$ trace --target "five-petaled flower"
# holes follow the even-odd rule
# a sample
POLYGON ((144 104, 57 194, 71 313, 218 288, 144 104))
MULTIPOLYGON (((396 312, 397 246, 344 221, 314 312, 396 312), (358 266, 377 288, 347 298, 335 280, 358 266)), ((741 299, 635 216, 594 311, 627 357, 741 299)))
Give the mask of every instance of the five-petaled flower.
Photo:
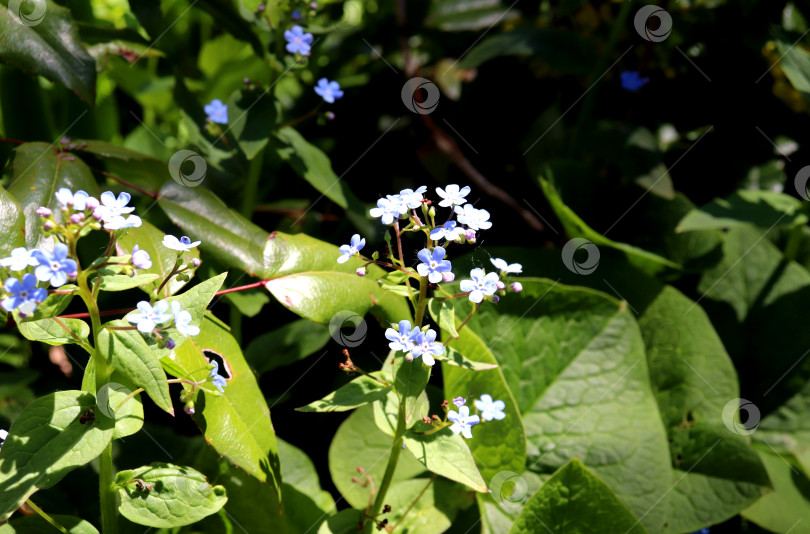
POLYGON ((138 243, 132 248, 131 260, 132 264, 137 268, 142 269, 150 269, 152 265, 149 253, 145 250, 140 249, 138 243))
POLYGON ((180 302, 175 301, 171 301, 171 311, 174 318, 174 326, 180 333, 188 337, 197 336, 200 332, 200 328, 190 324, 192 317, 189 311, 185 310, 182 310, 180 302))
POLYGON ((461 190, 457 184, 450 184, 444 189, 437 187, 436 190, 437 194, 443 199, 439 202, 439 206, 444 207, 450 207, 456 205, 462 205, 466 203, 466 196, 470 193, 471 189, 469 186, 464 186, 461 190))
POLYGON ((314 89, 316 93, 324 99, 328 103, 334 103, 336 99, 338 99, 342 97, 344 93, 341 89, 339 83, 335 81, 330 81, 326 78, 321 78, 314 89))
POLYGON ((311 33, 305 33, 300 25, 294 25, 291 29, 284 32, 284 36, 288 43, 286 46, 287 51, 294 54, 299 53, 304 56, 308 56, 310 53, 313 37, 311 33))
POLYGON ((354 234, 352 237, 349 245, 341 245, 338 250, 342 254, 337 258, 337 262, 342 264, 348 261, 353 256, 359 252, 365 245, 365 238, 360 238, 360 234, 354 234))
POLYGON ((399 197, 402 203, 411 209, 415 209, 421 206, 423 198, 423 193, 427 190, 426 186, 421 186, 415 190, 409 189, 404 189, 400 191, 399 197))
POLYGON ((490 215, 488 211, 474 208, 472 204, 466 204, 463 206, 455 206, 454 210, 457 215, 458 222, 473 230, 485 230, 490 228, 492 224, 489 220, 490 215))
POLYGON ((505 418, 506 414, 504 413, 505 405, 504 401, 498 400, 493 401, 491 395, 487 394, 482 394, 479 400, 475 400, 474 403, 476 409, 481 412, 481 418, 485 421, 490 421, 494 419, 501 420, 505 418))
POLYGON ((199 245, 201 241, 192 242, 187 236, 183 236, 179 239, 172 235, 166 234, 161 242, 166 247, 179 252, 186 252, 199 245))
POLYGON ((36 258, 32 254, 33 251, 30 251, 24 247, 19 247, 12 250, 10 256, 6 258, 0 259, 0 266, 7 267, 12 271, 20 271, 25 269, 30 266, 35 266, 39 264, 36 258))
POLYGON ((455 241, 461 239, 465 234, 465 229, 457 225, 456 221, 447 221, 441 227, 437 227, 430 231, 430 238, 435 241, 445 238, 448 241, 455 241))
POLYGON ((460 284, 460 288, 462 292, 469 292, 469 300, 474 303, 478 304, 487 296, 493 295, 497 290, 498 277, 497 273, 486 273, 484 269, 476 268, 471 270, 470 275, 473 280, 462 280, 460 284))
POLYGON ((416 269, 420 276, 428 278, 429 282, 434 283, 443 282, 442 273, 451 271, 451 265, 450 261, 444 259, 446 251, 443 247, 436 247, 432 252, 426 248, 422 249, 417 255, 423 263, 418 264, 416 269))
POLYGON ((620 74, 622 88, 623 88, 629 91, 636 91, 649 82, 649 77, 641 77, 639 71, 625 71, 620 74))
POLYGON ((398 195, 389 195, 385 198, 378 199, 376 208, 369 209, 369 212, 372 217, 380 217, 383 224, 388 225, 393 223, 395 219, 398 219, 400 215, 407 213, 408 208, 407 206, 398 195))
POLYGON ((130 323, 137 324, 137 329, 141 332, 148 333, 155 329, 158 324, 162 324, 172 319, 172 315, 168 313, 169 307, 169 303, 163 300, 156 302, 154 307, 146 301, 139 302, 136 306, 139 313, 130 313, 125 317, 130 323))
POLYGON ((66 209, 71 208, 77 211, 84 211, 87 207, 87 201, 90 197, 87 192, 80 190, 73 194, 69 188, 61 188, 55 193, 55 197, 62 207, 66 209))
POLYGON ((450 426, 450 430, 455 434, 461 433, 463 437, 470 439, 472 438, 471 427, 481 421, 478 415, 470 415, 470 411, 468 406, 460 406, 458 412, 451 410, 448 413, 448 419, 454 423, 450 426))
POLYGON ((389 345, 390 349, 407 353, 411 351, 414 347, 415 341, 420 331, 417 327, 411 328, 411 323, 407 320, 401 320, 398 325, 398 330, 389 327, 385 332, 385 337, 390 341, 389 345))
POLYGON ((142 221, 140 217, 131 214, 126 217, 120 216, 115 216, 108 218, 103 227, 108 230, 118 230, 135 227, 139 227, 142 225, 142 221))
POLYGON ((44 250, 35 250, 32 254, 36 259, 39 264, 34 271, 37 279, 44 282, 49 281, 53 287, 59 287, 63 285, 67 282, 68 278, 76 275, 78 265, 75 260, 68 258, 68 246, 63 243, 57 243, 52 253, 44 250))
POLYGON ((130 213, 136 208, 127 206, 131 198, 130 194, 126 192, 122 192, 116 197, 110 190, 101 194, 100 199, 100 204, 95 209, 94 214, 107 223, 116 217, 121 217, 130 213))
POLYGON ((223 387, 227 386, 227 382, 225 378, 218 374, 219 366, 218 362, 215 360, 211 363, 213 363, 213 367, 210 371, 209 377, 214 385, 222 393, 224 393, 223 387))
POLYGON ((436 332, 430 328, 427 332, 418 331, 414 340, 414 346, 411 351, 411 356, 414 358, 421 356, 423 361, 426 365, 433 366, 435 362, 434 356, 441 356, 444 352, 444 347, 441 343, 435 342, 436 336, 436 332))
POLYGON ((36 287, 37 279, 33 274, 27 273, 22 277, 22 282, 15 278, 8 278, 4 284, 4 289, 11 295, 6 298, 0 304, 4 310, 9 311, 19 308, 21 313, 27 315, 34 312, 38 304, 46 299, 48 294, 46 289, 36 287))
POLYGON ((227 107, 220 99, 213 99, 208 105, 204 106, 204 110, 207 115, 208 120, 215 123, 222 124, 228 124, 228 111, 227 107))
POLYGON ((500 258, 490 258, 491 263, 503 274, 507 274, 512 273, 517 274, 522 273, 522 265, 518 263, 509 264, 504 260, 500 258))

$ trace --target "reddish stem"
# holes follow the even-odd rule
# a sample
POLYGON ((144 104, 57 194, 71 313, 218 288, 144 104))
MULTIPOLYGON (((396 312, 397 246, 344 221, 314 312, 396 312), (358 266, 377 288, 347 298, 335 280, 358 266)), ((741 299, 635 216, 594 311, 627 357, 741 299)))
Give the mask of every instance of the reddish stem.
POLYGON ((103 171, 97 171, 106 177, 110 178, 149 197, 155 199, 159 197, 159 193, 148 191, 117 176, 107 172, 103 171))
MULTIPOLYGON (((98 314, 102 316, 107 315, 125 314, 136 309, 137 308, 126 308, 122 309, 118 309, 114 310, 102 311, 98 314)), ((62 319, 67 318, 85 318, 89 317, 89 313, 85 312, 73 314, 63 315, 57 316, 62 319)))
POLYGON ((11 143, 20 145, 25 143, 25 141, 22 141, 14 139, 0 137, 0 142, 11 143))
POLYGON ((258 282, 251 284, 240 286, 219 291, 214 294, 217 296, 234 292, 242 291, 243 290, 250 289, 262 286, 266 284, 269 280, 263 280, 258 282))

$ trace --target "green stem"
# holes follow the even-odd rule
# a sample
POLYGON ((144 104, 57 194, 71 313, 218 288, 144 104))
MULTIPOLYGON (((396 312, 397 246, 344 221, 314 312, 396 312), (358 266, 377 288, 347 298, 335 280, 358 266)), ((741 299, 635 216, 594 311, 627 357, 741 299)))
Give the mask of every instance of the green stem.
POLYGON ((250 162, 248 174, 248 180, 244 191, 243 202, 241 208, 241 214, 246 218, 250 220, 252 216, 257 194, 259 181, 261 174, 264 157, 264 150, 261 150, 250 162))
POLYGON ((428 280, 427 278, 423 277, 420 280, 420 288, 419 299, 417 305, 415 320, 415 326, 419 327, 421 328, 424 317, 425 310, 428 302, 427 298, 428 280))
POLYGON ((27 505, 50 524, 58 530, 64 534, 70 534, 68 530, 57 522, 29 499, 26 502, 27 505))
POLYGON ((795 260, 798 253, 801 242, 802 232, 804 225, 800 224, 794 226, 791 228, 785 248, 784 255, 785 259, 789 261, 795 260))
POLYGON ((383 506, 384 501, 392 481, 393 477, 403 445, 403 436, 406 428, 405 407, 405 402, 401 399, 398 414, 397 426, 391 451, 386 469, 383 478, 372 507, 366 519, 368 526, 371 527, 383 506))

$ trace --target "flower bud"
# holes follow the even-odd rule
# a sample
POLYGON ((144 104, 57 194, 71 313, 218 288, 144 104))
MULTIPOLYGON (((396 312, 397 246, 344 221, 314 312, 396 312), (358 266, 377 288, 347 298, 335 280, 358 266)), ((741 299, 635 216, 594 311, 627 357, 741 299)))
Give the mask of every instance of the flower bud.
POLYGON ((443 272, 442 275, 443 281, 449 283, 454 281, 455 277, 454 273, 450 272, 443 272))
POLYGON ((184 408, 184 412, 189 415, 193 415, 195 412, 194 401, 190 401, 185 404, 184 408))
POLYGON ((193 268, 194 267, 199 267, 201 264, 201 260, 198 258, 193 258, 189 261, 193 268))
POLYGON ((312 9, 317 9, 318 5, 316 2, 312 2, 311 1, 310 6, 312 9))
POLYGON ((501 298, 497 295, 493 295, 491 298, 491 300, 493 303, 497 303, 500 299, 501 298))
POLYGON ((250 79, 246 77, 243 79, 243 83, 246 85, 249 85, 250 83, 250 79))
POLYGON ((465 232, 464 236, 468 243, 472 244, 476 242, 476 238, 475 231, 468 228, 465 232))
POLYGON ((175 340, 169 339, 166 342, 166 348, 170 350, 175 348, 176 346, 175 340))
POLYGON ((74 214, 70 216, 70 221, 75 224, 77 224, 81 222, 81 221, 85 219, 85 217, 84 213, 74 213, 74 214))
POLYGON ((52 214, 52 210, 46 207, 42 206, 41 206, 36 209, 36 214, 42 217, 50 217, 52 214))
POLYGON ((503 290, 505 289, 505 285, 503 282, 499 280, 500 281, 496 282, 496 286, 498 290, 503 290))
POLYGON ((523 287, 521 283, 519 282, 514 282, 510 284, 510 286, 511 290, 517 293, 522 291, 523 287))
POLYGON ((88 197, 85 202, 86 205, 86 209, 93 210, 95 210, 99 205, 99 200, 94 197, 88 197))
POLYGON ((359 267, 361 268, 357 268, 355 272, 357 275, 361 277, 366 275, 367 271, 366 272, 366 267, 359 267))
POLYGON ((379 255, 380 256, 378 251, 374 251, 376 252, 373 252, 372 256, 371 256, 374 261, 375 259, 375 261, 379 259, 379 255))
POLYGON ((432 218, 435 217, 436 213, 435 207, 433 207, 431 206, 428 211, 428 213, 432 218))
POLYGON ((102 214, 97 210, 95 210, 92 215, 94 219, 99 220, 103 219, 102 218, 102 214))
POLYGON ((413 356, 410 354, 412 353, 407 353, 405 357, 405 360, 408 362, 412 362, 413 360, 413 356))
POLYGON ((54 222, 49 220, 45 222, 43 226, 44 230, 49 231, 53 229, 54 227, 54 222))
POLYGON ((335 118, 335 113, 334 113, 330 111, 328 112, 326 112, 325 116, 327 119, 328 120, 334 120, 335 118))

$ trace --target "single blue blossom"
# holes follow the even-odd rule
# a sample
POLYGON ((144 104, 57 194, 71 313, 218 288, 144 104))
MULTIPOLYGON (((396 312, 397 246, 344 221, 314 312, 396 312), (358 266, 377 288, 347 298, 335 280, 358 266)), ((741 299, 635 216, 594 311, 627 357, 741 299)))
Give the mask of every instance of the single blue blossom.
POLYGON ((423 199, 423 194, 427 190, 426 186, 422 186, 415 190, 409 189, 405 189, 401 190, 399 196, 402 202, 410 209, 416 209, 421 206, 423 199))
POLYGON ((176 301, 171 301, 171 311, 174 318, 174 324, 176 329, 185 336, 190 337, 198 335, 200 333, 200 329, 198 326, 194 326, 190 324, 192 317, 189 311, 185 310, 182 310, 180 302, 176 301))
POLYGON ((116 197, 110 190, 101 194, 100 199, 100 204, 94 209, 94 215, 106 222, 107 222, 118 216, 119 217, 130 213, 136 209, 127 205, 131 199, 131 195, 126 192, 122 192, 116 197))
POLYGON ((149 253, 145 250, 140 249, 137 243, 132 250, 131 257, 131 261, 134 267, 141 269, 150 269, 152 265, 149 253))
POLYGON ((338 250, 341 254, 341 256, 337 258, 337 262, 341 264, 347 262, 350 258, 358 253, 365 245, 365 238, 360 238, 360 234, 354 234, 352 237, 349 245, 341 245, 338 250))
POLYGON ((39 264, 37 260, 29 250, 24 247, 19 247, 12 250, 9 257, 0 259, 0 266, 7 267, 12 271, 21 271, 30 266, 35 266, 39 264))
POLYGON ((213 367, 210 372, 209 377, 215 387, 222 393, 224 393, 223 387, 227 386, 227 382, 225 378, 218 374, 219 367, 218 363, 215 359, 212 363, 213 363, 213 367))
POLYGON ((407 320, 401 320, 398 325, 398 330, 393 328, 388 328, 385 332, 385 337, 390 341, 389 346, 391 350, 400 351, 407 353, 411 351, 414 347, 416 339, 420 331, 418 327, 411 328, 411 323, 407 320))
POLYGON ((435 342, 437 333, 432 329, 430 329, 426 332, 418 331, 414 340, 414 346, 411 352, 409 360, 421 356, 424 363, 429 366, 433 366, 435 362, 434 356, 439 356, 443 354, 445 349, 441 343, 435 342))
POLYGON ((475 400, 474 403, 476 409, 481 412, 481 418, 485 421, 489 421, 494 419, 501 420, 505 418, 506 414, 504 413, 505 405, 504 401, 499 400, 493 401, 491 395, 487 394, 482 394, 479 400, 475 400))
POLYGON ((163 300, 156 302, 154 307, 150 305, 148 301, 141 301, 136 306, 139 313, 131 313, 126 316, 127 321, 137 325, 137 329, 141 332, 148 333, 155 329, 158 324, 162 324, 172 319, 172 315, 168 313, 169 307, 169 303, 163 300))
POLYGON ((383 224, 387 225, 391 224, 402 215, 407 213, 408 208, 399 195, 387 195, 386 198, 377 199, 377 207, 369 210, 369 214, 373 217, 380 217, 383 224))
POLYGON ((67 257, 68 253, 68 246, 63 243, 57 243, 52 253, 44 250, 35 250, 32 254, 37 260, 39 264, 35 269, 34 273, 37 279, 44 282, 49 281, 53 287, 59 287, 63 285, 67 282, 68 278, 76 275, 78 265, 75 260, 67 257))
POLYGON ((305 33, 300 25, 294 25, 291 29, 284 32, 284 36, 288 43, 286 46, 287 51, 294 54, 299 53, 304 56, 310 55, 311 45, 313 41, 313 37, 311 33, 305 33))
POLYGON ((139 227, 143 224, 141 218, 135 215, 128 215, 126 218, 122 216, 114 216, 109 218, 104 224, 104 228, 108 230, 119 230, 128 228, 139 227))
POLYGON ((36 287, 37 283, 37 277, 30 273, 26 273, 22 278, 22 282, 15 278, 8 278, 4 284, 4 289, 11 295, 4 299, 0 305, 4 310, 9 311, 19 308, 22 314, 28 315, 34 312, 38 304, 46 299, 48 295, 47 290, 36 287))
POLYGON ((444 238, 448 241, 455 241, 461 239, 465 234, 465 229, 457 225, 456 221, 447 221, 441 226, 433 229, 430 233, 430 238, 435 241, 440 240, 444 238))
POLYGON ((504 260, 500 258, 490 258, 491 263, 503 274, 508 274, 512 273, 517 274, 522 273, 522 265, 517 263, 509 264, 504 260))
POLYGON ((470 439, 472 438, 471 427, 480 422, 479 416, 475 415, 469 415, 469 406, 460 406, 458 412, 451 410, 448 413, 448 420, 452 421, 453 425, 450 426, 450 430, 455 434, 461 433, 463 437, 470 439))
POLYGON ((460 288, 462 292, 469 292, 469 300, 474 303, 478 304, 487 296, 493 295, 497 291, 498 275, 495 273, 486 273, 483 269, 477 268, 471 270, 470 275, 473 280, 462 280, 460 283, 460 288))
POLYGON ((438 283, 443 281, 442 273, 451 271, 451 265, 450 261, 444 259, 446 251, 443 247, 436 247, 432 252, 426 248, 422 249, 417 255, 423 263, 418 264, 416 269, 420 276, 425 277, 432 283, 438 283))
POLYGON ((220 99, 213 99, 208 105, 204 106, 204 110, 207 115, 208 120, 220 124, 228 124, 228 111, 227 107, 220 99))
POLYGON ((638 71, 625 71, 620 74, 622 88, 629 91, 636 91, 649 82, 649 78, 646 77, 642 78, 638 71))
POLYGON ((474 208, 472 204, 466 204, 463 206, 455 206, 454 210, 457 215, 458 222, 473 230, 483 230, 491 228, 492 224, 489 220, 490 215, 487 210, 479 209, 474 208))
POLYGON ((326 78, 320 78, 317 85, 314 89, 316 93, 324 99, 328 103, 332 104, 337 99, 341 98, 344 93, 341 89, 339 83, 335 81, 330 81, 326 78))
POLYGON ((437 187, 436 190, 437 194, 443 199, 439 202, 439 206, 444 207, 450 207, 456 205, 462 205, 466 203, 466 196, 470 193, 471 189, 468 185, 460 189, 457 184, 450 184, 444 189, 437 187))
POLYGON ((179 239, 172 235, 165 235, 161 243, 168 248, 180 252, 187 252, 201 243, 200 241, 191 242, 190 238, 183 236, 179 239))

